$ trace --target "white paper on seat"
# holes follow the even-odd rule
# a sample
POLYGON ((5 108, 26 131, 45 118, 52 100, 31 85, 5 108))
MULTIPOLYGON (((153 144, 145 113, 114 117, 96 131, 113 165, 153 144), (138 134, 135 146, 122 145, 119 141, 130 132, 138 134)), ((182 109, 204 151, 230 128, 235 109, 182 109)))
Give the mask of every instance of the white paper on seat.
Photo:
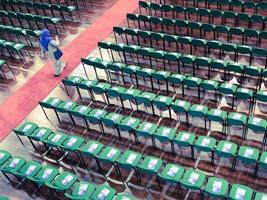
POLYGON ((249 91, 248 89, 244 88, 243 89, 242 87, 241 92, 246 93, 250 92, 249 91))
POLYGON ((196 77, 191 77, 191 80, 196 81, 200 80, 196 77))
POLYGON ((205 146, 204 147, 208 146, 211 140, 208 138, 203 138, 202 143, 201 141, 201 146, 205 146))
POLYGON ((92 81, 86 81, 86 85, 89 86, 92 84, 92 81))
POLYGON ((212 188, 212 192, 219 193, 221 191, 222 183, 223 182, 218 181, 214 181, 213 184, 212 188))
POLYGON ((169 128, 163 128, 162 135, 163 136, 168 136, 170 133, 171 129, 169 128))
POLYGON ((227 88, 231 88, 233 85, 229 83, 226 83, 224 87, 227 88))
POLYGON ((95 114, 94 116, 97 118, 99 118, 99 117, 103 112, 103 110, 98 110, 95 114))
POLYGON ((147 68, 143 70, 146 72, 149 73, 153 70, 151 69, 147 68))
POLYGON ((188 180, 189 183, 193 185, 196 183, 199 177, 199 174, 198 174, 194 172, 192 172, 188 180))
POLYGON ((98 193, 98 198, 99 200, 103 200, 107 197, 110 192, 110 190, 106 188, 103 188, 99 194, 98 193))
POLYGON ((167 175, 171 176, 169 177, 174 177, 177 173, 179 169, 177 166, 172 166, 167 173, 167 175))
POLYGON ((98 84, 98 87, 102 88, 106 86, 103 84, 98 84))
POLYGON ((167 100, 167 97, 161 97, 160 96, 159 101, 164 102, 167 100))
POLYGON ((56 142, 63 136, 61 134, 57 134, 53 137, 52 142, 56 142))
POLYGON ((216 110, 218 109, 214 110, 214 115, 218 116, 221 115, 222 111, 220 110, 216 110))
POLYGON ((16 158, 12 160, 9 166, 9 167, 14 168, 15 168, 18 163, 19 163, 20 159, 18 158, 16 158))
POLYGON ((73 176, 72 175, 68 175, 60 182, 64 185, 67 185, 69 183, 73 180, 73 176))
POLYGON ((254 150, 252 149, 246 149, 244 153, 244 156, 250 158, 253 154, 254 150))
POLYGON ((197 105, 195 108, 196 111, 201 111, 203 108, 203 106, 201 105, 197 105))
POLYGON ((190 134, 186 133, 183 133, 181 137, 181 141, 188 141, 189 137, 190 139, 190 134))
POLYGON ((260 199, 263 200, 267 200, 267 195, 263 194, 262 198, 260 199))
POLYGON ((22 131, 25 132, 29 131, 32 127, 32 124, 27 124, 23 129, 22 131))
POLYGON ((131 65, 130 65, 127 67, 133 70, 137 69, 137 66, 131 65))
POLYGON ((42 177, 43 178, 48 179, 46 178, 50 178, 49 177, 52 173, 53 170, 51 169, 46 169, 44 172, 44 173, 42 177))
POLYGON ((136 158, 137 156, 137 154, 131 153, 128 157, 126 162, 130 164, 132 164, 136 158))
POLYGON ((77 77, 73 79, 74 84, 75 83, 81 79, 78 77, 77 77))
POLYGON ((127 90, 127 94, 133 94, 134 92, 134 90, 127 90))
POLYGON ((164 75, 168 72, 165 71, 160 71, 159 74, 164 75))
POLYGON ((87 108, 86 106, 81 106, 79 110, 79 113, 83 113, 87 108))
POLYGON ((46 129, 40 129, 36 136, 39 138, 40 138, 46 133, 46 129))
POLYGON ((74 102, 67 102, 64 107, 66 109, 70 107, 73 103, 74 102))
POLYGON ((177 74, 173 76, 179 79, 183 78, 182 77, 182 75, 178 74, 177 74))
POLYGON ((233 119, 238 120, 242 117, 242 115, 238 113, 236 113, 233 115, 233 119))
POLYGON ((127 197, 122 197, 122 199, 120 200, 131 200, 127 197))
POLYGON ((78 195, 82 195, 81 196, 85 194, 88 188, 88 184, 81 184, 78 191, 78 195))
POLYGON ((59 100, 60 99, 54 99, 51 103, 51 105, 55 105, 59 100))
POLYGON ((267 163, 267 158, 266 156, 264 162, 267 163))
POLYGON ((148 98, 148 99, 152 96, 150 94, 146 94, 145 93, 144 98, 148 98))
POLYGON ((184 101, 180 101, 179 100, 178 105, 182 107, 185 106, 186 102, 184 101))
POLYGON ((243 200, 245 196, 246 190, 245 190, 241 188, 237 188, 236 192, 235 197, 237 200, 243 200))
POLYGON ((153 158, 149 161, 148 166, 149 169, 154 169, 155 168, 158 161, 158 159, 153 158))
POLYGON ((92 143, 94 144, 91 144, 87 151, 91 153, 92 153, 97 149, 98 145, 97 143, 92 143))
POLYGON ((113 121, 116 121, 119 117, 119 115, 115 114, 111 117, 112 122, 113 121))
POLYGON ((67 146, 70 147, 74 145, 76 143, 77 139, 78 138, 69 138, 71 139, 67 142, 67 146))
POLYGON ((267 91, 263 91, 263 93, 262 91, 263 95, 267 95, 267 91))
POLYGON ((210 80, 207 81, 208 84, 212 84, 213 86, 214 82, 215 81, 210 80))
POLYGON ((128 126, 130 126, 134 124, 136 120, 137 119, 131 118, 130 118, 127 123, 128 126))
POLYGON ((261 123, 261 119, 259 118, 253 118, 253 124, 258 125, 261 123))
POLYGON ((112 148, 108 153, 107 156, 108 158, 112 158, 117 152, 119 150, 115 149, 112 148))
POLYGON ((30 165, 27 170, 26 173, 26 175, 30 175, 36 168, 36 165, 30 165))
POLYGON ((230 152, 232 145, 231 143, 225 143, 223 146, 222 151, 225 152, 230 152))
POLYGON ((0 161, 6 154, 7 153, 2 152, 0 152, 0 161))
POLYGON ((146 123, 143 128, 143 131, 148 131, 152 126, 152 124, 150 123, 146 123))

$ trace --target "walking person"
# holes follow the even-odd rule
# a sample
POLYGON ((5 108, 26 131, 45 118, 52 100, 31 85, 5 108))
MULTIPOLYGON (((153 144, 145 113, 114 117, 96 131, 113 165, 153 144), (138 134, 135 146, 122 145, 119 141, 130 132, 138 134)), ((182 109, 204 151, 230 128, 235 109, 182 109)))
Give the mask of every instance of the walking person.
POLYGON ((61 73, 66 66, 66 63, 65 63, 61 61, 61 57, 63 54, 59 48, 59 41, 57 37, 56 36, 56 40, 53 40, 48 29, 43 29, 39 40, 41 48, 43 54, 44 56, 47 52, 49 58, 53 61, 54 72, 54 76, 60 76, 61 73))

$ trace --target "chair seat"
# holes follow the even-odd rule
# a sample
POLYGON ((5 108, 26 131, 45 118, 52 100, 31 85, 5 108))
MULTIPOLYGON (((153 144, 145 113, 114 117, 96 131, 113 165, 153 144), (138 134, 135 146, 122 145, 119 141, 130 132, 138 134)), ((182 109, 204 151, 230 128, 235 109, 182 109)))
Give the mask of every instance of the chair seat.
POLYGON ((17 134, 20 135, 31 135, 38 127, 38 125, 34 123, 30 122, 24 122, 23 124, 18 127, 12 130, 17 134))
POLYGON ((222 198, 226 198, 228 194, 229 187, 229 183, 225 180, 220 178, 212 177, 211 176, 208 180, 208 181, 204 190, 204 192, 208 194, 209 196, 213 197, 222 198))
POLYGON ((22 168, 15 172, 13 173, 16 175, 22 178, 26 178, 33 177, 40 171, 42 167, 41 164, 33 161, 30 161, 26 163, 22 168))
POLYGON ((211 152, 215 146, 216 142, 216 140, 214 138, 205 136, 199 136, 196 141, 194 145, 194 149, 195 148, 200 151, 209 152, 211 152))
POLYGON ((40 104, 42 107, 49 108, 55 108, 53 107, 57 106, 63 102, 64 101, 58 98, 51 97, 46 100, 40 102, 40 104))
POLYGON ((186 77, 188 78, 184 79, 184 81, 183 81, 185 85, 187 85, 189 87, 198 87, 202 81, 202 79, 195 77, 186 77))
POLYGON ((135 129, 140 123, 141 122, 140 119, 139 119, 132 117, 127 117, 123 119, 119 122, 118 121, 118 125, 119 129, 127 131, 131 131, 135 129))
POLYGON ((255 148, 247 146, 241 146, 239 149, 238 153, 237 158, 243 162, 248 163, 256 163, 259 157, 259 150, 255 148))
POLYGON ((137 166, 140 171, 141 172, 147 174, 155 174, 159 171, 161 166, 163 163, 163 161, 157 157, 151 156, 146 156, 142 162, 143 163, 141 163, 137 166))
POLYGON ((64 83, 64 84, 69 85, 73 85, 74 87, 77 83, 81 83, 84 79, 82 77, 76 76, 70 76, 65 79, 63 79, 64 83))
POLYGON ((167 80, 167 79, 170 74, 169 72, 163 71, 157 71, 154 73, 152 73, 152 77, 157 80, 167 80))
POLYGON ((259 165, 264 168, 266 169, 267 167, 267 152, 265 151, 266 152, 262 152, 261 155, 259 162, 259 165))
POLYGON ((227 113, 225 111, 217 109, 210 109, 207 113, 207 119, 211 121, 220 122, 226 121, 225 120, 227 116, 227 113))
POLYGON ((74 174, 64 171, 60 173, 54 180, 50 182, 46 182, 46 186, 50 188, 54 189, 58 191, 63 191, 67 190, 72 187, 72 186, 77 180, 76 174, 75 176, 74 174))
POLYGON ((153 137, 163 142, 170 141, 172 141, 176 133, 176 130, 172 128, 162 127, 163 126, 159 127, 155 133, 153 135, 155 136, 153 137))
POLYGON ((77 117, 81 117, 84 116, 84 115, 89 113, 92 109, 90 107, 82 105, 80 105, 75 107, 74 107, 71 109, 69 111, 70 114, 77 117))
POLYGON ((65 196, 70 199, 77 200, 83 200, 90 199, 91 196, 95 190, 95 186, 92 184, 87 182, 81 181, 79 183, 75 184, 71 193, 65 193, 65 196))
POLYGON ((75 102, 71 101, 65 101, 63 102, 57 106, 55 106, 55 110, 59 112, 65 113, 69 111, 69 110, 73 110, 77 105, 75 102))
POLYGON ((107 200, 112 200, 114 197, 116 193, 116 190, 106 185, 102 184, 103 185, 99 185, 96 189, 91 198, 93 199, 91 200, 98 200, 102 199, 107 200))
POLYGON ((215 149, 216 154, 220 157, 233 158, 235 155, 236 157, 237 152, 237 148, 238 148, 236 144, 228 141, 221 141, 217 144, 216 151, 215 149))
POLYGON ((91 123, 95 124, 100 122, 101 118, 105 116, 108 113, 104 110, 98 109, 93 109, 92 111, 85 115, 85 118, 89 120, 91 123))
POLYGON ((238 126, 242 126, 246 123, 247 119, 247 116, 243 114, 231 112, 230 115, 229 113, 226 119, 228 124, 231 125, 238 126))
POLYGON ((238 88, 235 93, 235 94, 238 99, 244 99, 244 100, 252 98, 253 94, 253 91, 249 89, 243 88, 238 88))
POLYGON ((88 143, 80 148, 80 152, 84 155, 88 156, 89 157, 95 157, 104 147, 105 146, 101 143, 94 140, 90 140, 88 143))
POLYGON ((255 96, 256 100, 263 102, 267 102, 267 91, 259 91, 261 90, 257 91, 257 92, 255 96))
POLYGON ((48 128, 45 128, 41 127, 37 129, 29 136, 29 137, 34 140, 37 141, 46 141, 47 138, 52 134, 52 130, 48 128))
POLYGON ((65 134, 61 132, 56 132, 52 134, 48 137, 48 138, 46 142, 47 145, 48 143, 48 145, 53 147, 56 146, 62 145, 68 138, 69 137, 65 134))
POLYGON ((188 111, 189 115, 191 115, 193 117, 202 117, 206 116, 206 114, 208 110, 207 106, 199 105, 192 105, 188 111))
POLYGON ((186 76, 179 74, 170 74, 172 75, 168 76, 168 81, 173 84, 175 85, 176 84, 181 84, 186 77, 186 76))
POLYGON ((143 78, 147 78, 151 76, 153 72, 154 74, 155 72, 155 70, 148 68, 141 68, 140 70, 136 70, 137 75, 143 77, 143 78))
POLYGON ((3 164, 7 162, 11 157, 11 154, 8 152, 4 150, 0 150, 0 168, 1 168, 3 164))
POLYGON ((234 94, 236 92, 237 88, 237 86, 230 83, 223 83, 219 86, 218 90, 223 94, 234 94))
POLYGON ((167 182, 174 183, 179 183, 180 180, 184 172, 184 168, 183 167, 179 165, 173 164, 168 163, 164 168, 162 172, 160 173, 158 173, 158 177, 163 180, 167 182))
POLYGON ((238 184, 233 184, 230 191, 229 195, 229 199, 232 200, 241 199, 245 200, 249 200, 252 199, 253 194, 253 190, 250 188, 246 186, 238 184))
POLYGON ((173 110, 173 111, 177 113, 182 112, 188 112, 189 109, 191 105, 190 103, 182 100, 175 100, 175 101, 171 103, 171 107, 173 110))
POLYGON ((216 81, 210 80, 205 80, 201 82, 200 85, 203 89, 210 91, 211 90, 215 90, 213 91, 217 90, 217 89, 219 85, 220 84, 216 81))
POLYGON ((125 92, 126 89, 123 87, 117 86, 113 86, 113 87, 106 89, 106 91, 108 95, 108 96, 113 97, 118 97, 125 92))
POLYGON ((35 182, 40 185, 42 185, 46 183, 46 182, 50 182, 59 174, 59 170, 57 168, 50 166, 46 165, 48 166, 43 166, 41 170, 39 171, 35 177, 28 177, 28 179, 35 182))
POLYGON ((143 137, 148 137, 152 135, 156 132, 157 128, 158 128, 156 124, 148 122, 143 122, 138 126, 139 127, 135 129, 136 134, 143 137))
POLYGON ((105 147, 105 149, 101 152, 99 153, 101 154, 96 155, 97 158, 103 162, 110 163, 115 163, 118 158, 121 154, 122 153, 120 149, 112 147, 105 147))
POLYGON ((141 91, 137 89, 128 89, 124 91, 121 95, 122 100, 134 100, 136 97, 137 96, 142 93, 141 92, 141 91))
POLYGON ((198 170, 193 170, 195 169, 189 168, 185 173, 181 181, 182 186, 186 188, 186 189, 195 190, 199 190, 201 189, 203 184, 205 180, 205 176, 204 173, 198 170))
POLYGON ((106 90, 107 89, 111 87, 112 86, 108 83, 98 83, 96 84, 91 86, 92 90, 97 94, 103 94, 106 90))
POLYGON ((180 146, 185 146, 183 147, 191 146, 193 143, 195 139, 195 135, 191 133, 185 132, 179 132, 173 140, 173 142, 180 146))
POLYGON ((6 173, 11 173, 13 174, 19 170, 20 170, 23 165, 26 164, 26 160, 20 157, 15 156, 15 157, 10 158, 0 169, 2 171, 6 173))
POLYGON ((135 197, 132 196, 127 194, 118 194, 118 196, 117 194, 113 200, 135 200, 135 197))
POLYGON ((173 100, 172 98, 167 96, 160 95, 156 97, 153 101, 154 104, 160 109, 164 108, 169 107, 173 100))
POLYGON ((94 86, 98 83, 97 82, 96 80, 83 80, 82 82, 78 83, 77 84, 78 87, 82 89, 91 90, 93 86, 94 86))
POLYGON ((133 74, 137 72, 137 70, 140 70, 140 67, 135 65, 127 65, 129 66, 124 66, 126 67, 122 68, 122 71, 128 74, 133 74))
POLYGON ((118 124, 124 117, 121 115, 117 113, 110 113, 106 115, 102 117, 101 116, 101 120, 106 126, 110 127, 114 127, 113 126, 118 124))
POLYGON ((144 92, 142 93, 137 96, 136 97, 137 103, 140 104, 144 104, 148 105, 151 104, 152 101, 156 98, 156 94, 148 92, 144 92))
POLYGON ((254 200, 263 200, 267 198, 267 194, 265 193, 256 192, 256 194, 254 200))
POLYGON ((248 121, 248 128, 256 132, 260 131, 264 132, 266 130, 267 126, 267 121, 264 119, 259 118, 255 117, 250 117, 248 121))
POLYGON ((75 151, 79 149, 82 145, 84 142, 84 138, 78 136, 72 135, 70 136, 69 136, 67 140, 66 139, 62 145, 60 145, 62 149, 66 150, 67 151, 75 151))
POLYGON ((129 169, 135 168, 138 164, 142 157, 141 154, 138 153, 133 151, 128 150, 124 152, 116 161, 118 164, 120 166, 124 168, 129 169))

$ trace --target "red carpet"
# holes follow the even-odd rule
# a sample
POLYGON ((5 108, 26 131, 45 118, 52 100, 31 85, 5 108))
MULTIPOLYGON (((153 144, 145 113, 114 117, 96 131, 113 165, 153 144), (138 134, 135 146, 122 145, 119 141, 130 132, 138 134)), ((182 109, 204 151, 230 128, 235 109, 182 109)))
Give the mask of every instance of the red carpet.
POLYGON ((119 0, 114 5, 101 16, 96 19, 94 23, 67 46, 63 49, 64 53, 63 60, 68 63, 68 67, 59 78, 54 78, 53 75, 51 63, 47 64, 15 93, 8 98, 0 107, 0 142, 8 135, 12 128, 16 127, 38 104, 38 102, 46 97, 61 81, 62 77, 66 76, 75 69, 80 62, 80 57, 86 57, 90 52, 96 48, 97 42, 105 39, 112 31, 113 26, 118 25, 126 18, 126 13, 134 11, 138 5, 138 0, 132 0, 128 1, 124 0, 119 0))

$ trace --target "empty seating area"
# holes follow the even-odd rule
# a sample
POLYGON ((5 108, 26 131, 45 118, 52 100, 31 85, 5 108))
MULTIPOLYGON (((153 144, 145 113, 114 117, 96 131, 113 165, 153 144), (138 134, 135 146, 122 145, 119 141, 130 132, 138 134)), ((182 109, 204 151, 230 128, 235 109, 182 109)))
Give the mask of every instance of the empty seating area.
MULTIPOLYGON (((0 144, 0 195, 0 199, 88 199, 92 200, 177 199, 199 200, 214 199, 245 200, 265 200, 267 196, 267 57, 266 2, 255 0, 183 0, 140 0, 136 2, 135 12, 125 14, 125 20, 115 25, 106 39, 95 42, 94 50, 80 57, 80 63, 68 76, 60 77, 60 84, 52 87, 48 96, 38 99, 38 104, 10 133, 0 144)), ((14 70, 4 58, 9 57, 24 62, 25 56, 33 56, 33 49, 37 47, 41 27, 49 27, 56 34, 64 34, 77 19, 81 19, 95 1, 47 1, 1 0, 0 48, 2 46, 0 65, 9 68, 15 77, 14 70)), ((21 104, 17 105, 18 112, 27 108, 29 102, 24 99, 36 99, 33 93, 27 97, 22 97, 21 104)), ((93 42, 88 40, 76 45, 81 49, 93 42)))

